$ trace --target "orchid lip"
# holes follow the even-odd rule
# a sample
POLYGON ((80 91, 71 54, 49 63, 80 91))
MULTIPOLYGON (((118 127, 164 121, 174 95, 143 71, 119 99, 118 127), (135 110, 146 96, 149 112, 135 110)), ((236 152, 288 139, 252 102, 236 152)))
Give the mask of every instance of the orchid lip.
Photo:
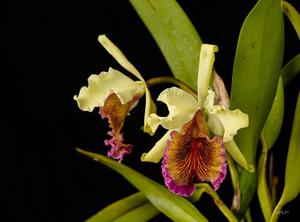
POLYGON ((105 145, 110 146, 111 150, 108 152, 108 156, 121 161, 123 160, 123 157, 131 152, 132 144, 123 144, 123 134, 121 133, 125 120, 125 119, 129 112, 132 108, 137 102, 139 98, 138 95, 132 98, 132 100, 125 104, 122 104, 116 94, 110 94, 106 100, 103 107, 100 107, 99 111, 99 115, 103 118, 107 118, 111 129, 107 134, 113 138, 104 141, 105 145))
POLYGON ((220 186, 225 177, 227 172, 226 155, 224 146, 221 137, 216 136, 209 140, 208 132, 208 128, 203 114, 201 110, 198 110, 191 121, 182 126, 178 131, 176 130, 172 131, 165 150, 162 163, 162 171, 165 181, 166 186, 173 192, 182 196, 190 196, 195 190, 195 182, 203 182, 207 181, 211 183, 215 190, 220 186))

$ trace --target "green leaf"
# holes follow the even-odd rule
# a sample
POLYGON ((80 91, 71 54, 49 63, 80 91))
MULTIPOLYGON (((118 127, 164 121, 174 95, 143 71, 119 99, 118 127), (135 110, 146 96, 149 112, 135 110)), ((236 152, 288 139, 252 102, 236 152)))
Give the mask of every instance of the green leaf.
POLYGON ((268 150, 273 146, 277 139, 279 135, 281 128, 283 120, 284 112, 284 88, 282 78, 280 77, 277 88, 276 95, 275 95, 271 110, 266 121, 263 129, 261 134, 261 138, 263 145, 263 147, 267 149, 268 150))
POLYGON ((263 129, 261 134, 262 148, 262 152, 258 164, 258 185, 257 192, 260 204, 265 220, 265 221, 269 221, 272 213, 273 206, 271 197, 266 178, 266 167, 268 154, 268 150, 273 146, 277 139, 279 135, 281 128, 283 120, 284 110, 284 88, 282 78, 280 77, 278 84, 276 93, 271 110, 266 121, 263 129))
POLYGON ((289 3, 285 1, 282 1, 282 8, 284 13, 288 18, 292 24, 294 28, 297 33, 299 40, 300 38, 300 15, 294 7, 289 3))
MULTIPOLYGON (((248 128, 241 129, 239 133, 235 138, 236 143, 250 164, 255 164, 256 156, 256 151, 260 134, 272 105, 275 94, 281 67, 283 52, 283 19, 281 9, 281 0, 259 0, 246 18, 240 32, 234 63, 231 92, 231 109, 237 108, 249 115, 250 124, 248 128)), ((257 186, 257 173, 249 173, 242 169, 240 180, 241 202, 241 207, 239 213, 239 217, 243 216, 247 209, 257 186)))
POLYGON ((186 83, 195 90, 197 89, 197 77, 201 40, 190 20, 175 0, 129 0, 132 5, 152 35, 164 56, 173 74, 176 78, 186 83))
POLYGON ((147 198, 141 193, 137 193, 122 199, 111 204, 106 207, 93 216, 86 221, 88 222, 107 222, 111 221, 132 210, 148 202, 147 198))
POLYGON ((189 202, 189 201, 182 197, 176 195, 170 192, 163 186, 132 169, 120 163, 110 159, 102 155, 90 152, 85 151, 77 148, 76 150, 81 153, 103 164, 112 169, 120 174, 125 178, 134 186, 144 194, 149 201, 163 213, 170 218, 175 221, 180 221, 184 222, 197 221, 199 222, 208 220, 189 202))
POLYGON ((149 202, 147 202, 142 205, 130 211, 114 220, 113 222, 125 222, 134 221, 145 222, 149 220, 160 213, 160 211, 149 202))
POLYGON ((287 85, 296 75, 300 73, 300 54, 298 54, 291 60, 287 63, 281 71, 281 75, 283 79, 284 85, 287 85))
POLYGON ((281 71, 281 76, 279 80, 276 93, 271 110, 268 117, 261 134, 262 148, 262 152, 259 160, 258 167, 258 186, 257 191, 259 200, 264 217, 266 221, 269 221, 272 213, 273 206, 269 189, 267 184, 266 177, 266 166, 267 162, 268 150, 272 148, 277 139, 279 135, 282 124, 284 111, 284 85, 288 84, 300 71, 300 54, 299 54, 291 60, 281 71))
POLYGON ((282 124, 284 111, 284 83, 285 85, 296 76, 296 74, 300 72, 300 53, 290 61, 281 71, 281 76, 279 80, 276 93, 271 110, 268 117, 261 134, 262 147, 262 152, 259 160, 258 167, 258 186, 257 191, 259 200, 264 217, 266 221, 269 221, 272 213, 273 206, 269 189, 267 184, 266 177, 266 166, 267 162, 268 150, 272 148, 277 139, 279 135, 282 124))
POLYGON ((266 169, 267 157, 268 155, 267 151, 263 151, 259 159, 258 166, 258 185, 257 192, 259 201, 261 208, 265 221, 269 221, 272 213, 273 205, 270 192, 268 186, 266 178, 266 169))
POLYGON ((87 220, 86 222, 112 222, 110 221, 118 222, 125 221, 123 222, 130 221, 147 221, 160 213, 160 211, 148 201, 148 199, 140 192, 134 194, 122 199, 115 202, 109 205, 87 220))
POLYGON ((300 111, 300 95, 299 93, 296 109, 294 116, 294 118, 291 136, 288 153, 286 165, 285 180, 285 184, 283 193, 282 198, 282 202, 286 203, 290 201, 296 197, 299 194, 300 190, 300 177, 297 176, 299 172, 300 166, 300 111))
POLYGON ((298 176, 299 172, 300 164, 300 111, 300 93, 299 93, 296 107, 290 141, 287 157, 285 175, 285 183, 282 195, 280 199, 273 212, 272 216, 271 221, 276 221, 283 206, 287 203, 293 200, 300 192, 300 177, 298 176))

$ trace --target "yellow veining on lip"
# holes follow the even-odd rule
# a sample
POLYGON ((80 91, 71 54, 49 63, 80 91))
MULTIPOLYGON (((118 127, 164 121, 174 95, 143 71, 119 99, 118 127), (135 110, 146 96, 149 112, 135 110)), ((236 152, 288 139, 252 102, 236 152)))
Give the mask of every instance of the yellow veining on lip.
POLYGON ((125 120, 126 117, 132 107, 137 100, 138 99, 134 98, 130 101, 125 104, 122 104, 120 100, 117 96, 116 94, 110 94, 106 100, 104 106, 100 108, 99 112, 103 119, 104 117, 108 118, 109 124, 112 130, 112 131, 108 133, 111 136, 116 140, 112 143, 116 142, 118 146, 117 150, 114 149, 113 156, 117 157, 126 149, 132 145, 127 144, 123 144, 123 137, 121 133, 122 128, 124 124, 125 120))
POLYGON ((222 141, 220 137, 215 137, 214 139, 210 140, 208 136, 208 126, 202 113, 199 109, 195 114, 192 120, 184 125, 179 132, 173 131, 167 152, 167 163, 169 175, 177 185, 187 185, 194 181, 207 181, 214 182, 220 174, 221 168, 224 161, 222 156, 219 154, 223 152, 222 141))
POLYGON ((125 104, 122 104, 120 100, 116 95, 117 94, 112 94, 110 95, 109 95, 105 102, 104 106, 101 109, 101 113, 102 113, 107 117, 109 117, 110 124, 112 129, 115 133, 120 133, 121 130, 124 124, 125 119, 130 109, 134 102, 134 100, 132 100, 125 104))

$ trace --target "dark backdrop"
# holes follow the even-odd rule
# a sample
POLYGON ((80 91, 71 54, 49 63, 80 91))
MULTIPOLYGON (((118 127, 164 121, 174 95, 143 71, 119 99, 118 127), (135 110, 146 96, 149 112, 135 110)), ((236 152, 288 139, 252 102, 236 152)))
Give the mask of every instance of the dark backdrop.
MULTIPOLYGON (((1 176, 0 221, 82 221, 108 204, 136 191, 128 182, 111 170, 76 153, 73 148, 78 147, 105 154, 108 149, 102 144, 108 127, 106 121, 102 121, 96 112, 90 113, 81 112, 72 98, 86 82, 88 76, 92 73, 97 73, 111 66, 123 70, 100 45, 97 41, 97 35, 105 33, 120 47, 129 59, 142 73, 146 79, 159 75, 170 75, 170 71, 153 39, 138 17, 128 1, 93 1, 65 0, 39 1, 38 0, 1 2, 1 53, 2 57, 1 76, 1 149, 0 162, 1 176)), ((197 28, 204 42, 219 45, 216 62, 216 67, 229 88, 231 80, 231 72, 238 34, 243 20, 256 1, 199 1, 195 0, 187 1, 180 0, 179 2, 197 28)), ((132 114, 126 121, 125 140, 134 144, 133 154, 127 157, 124 163, 144 173, 157 181, 162 182, 159 164, 140 163, 139 156, 153 145, 155 140, 139 131, 143 118, 143 100, 139 107, 133 110, 132 114)), ((284 125, 279 141, 274 148, 275 160, 275 171, 280 177, 279 196, 284 178, 284 167, 294 109, 299 88, 299 76, 285 89, 287 107, 284 125)), ((299 52, 299 42, 295 32, 286 20, 286 49, 284 64, 299 52)), ((212 221, 225 221, 208 196, 204 195, 197 207, 212 221)), ((291 220, 292 216, 299 216, 299 197, 285 208, 289 212, 281 217, 281 221, 291 220)), ((229 176, 218 192, 229 206, 231 199, 229 176)), ((260 211, 255 200, 252 206, 254 221, 261 221, 260 211)), ((160 88, 155 88, 153 92, 154 98, 158 95, 160 88)), ((165 217, 161 216, 154 221, 168 221, 165 217)), ((291 0, 300 11, 300 5, 291 0)), ((155 138, 163 134, 162 129, 155 138)))

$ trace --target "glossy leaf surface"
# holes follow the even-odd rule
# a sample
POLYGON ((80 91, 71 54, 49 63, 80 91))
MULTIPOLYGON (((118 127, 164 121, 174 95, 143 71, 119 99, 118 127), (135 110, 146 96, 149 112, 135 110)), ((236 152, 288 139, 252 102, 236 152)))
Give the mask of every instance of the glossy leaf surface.
POLYGON ((114 222, 131 222, 135 221, 144 222, 148 221, 152 218, 160 213, 160 211, 149 202, 147 202, 142 205, 130 211, 113 221, 114 222))
POLYGON ((93 159, 112 169, 120 174, 125 178, 134 186, 144 194, 149 201, 163 213, 170 218, 175 221, 191 222, 195 222, 208 221, 189 201, 182 197, 176 195, 167 190, 167 188, 150 179, 134 170, 120 163, 110 159, 102 155, 77 149, 77 151, 93 159))
POLYGON ((115 202, 109 205, 87 220, 87 222, 108 222, 114 220, 124 214, 136 208, 137 207, 142 205, 148 202, 147 198, 141 193, 140 192, 135 194, 134 194, 115 202))
POLYGON ((263 129, 261 134, 261 138, 262 142, 264 145, 268 150, 273 146, 277 139, 279 135, 281 128, 283 120, 284 112, 284 88, 282 78, 280 77, 278 84, 276 93, 272 106, 271 110, 266 121, 263 129))
POLYGON ((281 197, 272 214, 271 221, 277 221, 279 215, 283 206, 287 203, 293 200, 300 192, 300 179, 299 175, 300 161, 300 108, 300 95, 299 93, 295 112, 289 147, 288 152, 286 164, 285 177, 285 182, 283 192, 281 197))
POLYGON ((278 84, 276 93, 271 110, 266 121, 263 129, 261 135, 262 148, 262 152, 258 164, 258 185, 257 192, 260 204, 265 220, 269 222, 272 212, 273 206, 269 189, 267 182, 266 175, 266 167, 268 154, 268 150, 272 148, 278 137, 280 132, 283 120, 284 110, 284 88, 282 78, 280 77, 278 84))
POLYGON ((197 89, 197 75, 201 40, 190 20, 175 0, 129 0, 140 17, 152 35, 165 58, 174 76, 178 79, 186 83, 195 90, 197 89))
POLYGON ((295 113, 290 141, 288 153, 286 165, 285 180, 285 184, 283 194, 281 199, 283 199, 282 201, 286 203, 290 201, 296 197, 299 194, 300 190, 300 177, 298 176, 300 167, 300 94, 299 94, 295 113))
MULTIPOLYGON (((260 134, 272 105, 275 94, 281 67, 283 52, 283 18, 281 10, 281 0, 259 0, 246 18, 241 29, 238 41, 233 70, 231 93, 231 107, 239 109, 249 115, 250 122, 249 127, 241 130, 235 138, 237 145, 250 163, 255 164, 256 155, 256 151, 260 134)), ((249 173, 242 169, 240 180, 241 204, 239 215, 241 217, 247 209, 256 188, 257 173, 249 173)))

